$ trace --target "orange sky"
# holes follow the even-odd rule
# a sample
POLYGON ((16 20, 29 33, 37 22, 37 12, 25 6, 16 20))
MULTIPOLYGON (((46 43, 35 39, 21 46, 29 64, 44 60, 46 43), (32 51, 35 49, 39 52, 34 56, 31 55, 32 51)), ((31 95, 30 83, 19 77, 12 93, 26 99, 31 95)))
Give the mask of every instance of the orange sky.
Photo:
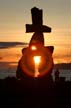
POLYGON ((55 49, 54 50, 54 57, 56 62, 71 62, 71 13, 71 0, 41 0, 43 1, 39 0, 36 3, 36 0, 32 1, 34 0, 27 1, 29 0, 0 0, 0 41, 15 41, 26 42, 28 43, 30 41, 32 34, 28 34, 24 32, 26 31, 25 24, 28 23, 26 24, 30 24, 32 23, 31 18, 31 13, 30 9, 34 6, 36 6, 43 9, 43 23, 46 25, 50 26, 52 28, 52 32, 47 34, 44 34, 45 40, 45 45, 53 45, 55 49), (57 58, 58 60, 58 61, 56 60, 57 58))

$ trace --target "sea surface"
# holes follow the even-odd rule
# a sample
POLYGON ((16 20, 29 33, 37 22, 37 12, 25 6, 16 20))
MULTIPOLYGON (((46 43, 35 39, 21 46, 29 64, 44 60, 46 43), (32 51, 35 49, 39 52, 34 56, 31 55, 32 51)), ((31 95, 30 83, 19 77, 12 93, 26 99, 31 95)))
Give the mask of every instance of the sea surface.
MULTIPOLYGON (((17 67, 12 67, 14 68, 10 68, 6 69, 8 68, 4 69, 0 69, 0 79, 3 79, 7 77, 16 77, 16 71, 17 67)), ((62 69, 64 70, 60 69, 59 71, 60 73, 60 77, 65 77, 66 82, 67 81, 71 81, 71 70, 66 70, 62 69)), ((54 78, 54 71, 56 70, 53 70, 52 77, 53 75, 53 80, 54 78)))

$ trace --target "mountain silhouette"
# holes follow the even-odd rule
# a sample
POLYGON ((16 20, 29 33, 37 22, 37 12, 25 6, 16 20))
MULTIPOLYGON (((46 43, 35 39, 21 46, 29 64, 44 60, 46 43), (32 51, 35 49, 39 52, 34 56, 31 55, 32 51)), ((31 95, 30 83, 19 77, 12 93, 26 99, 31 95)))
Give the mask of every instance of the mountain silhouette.
POLYGON ((61 64, 56 64, 54 65, 54 69, 58 68, 59 69, 67 69, 71 70, 71 63, 59 63, 61 64))

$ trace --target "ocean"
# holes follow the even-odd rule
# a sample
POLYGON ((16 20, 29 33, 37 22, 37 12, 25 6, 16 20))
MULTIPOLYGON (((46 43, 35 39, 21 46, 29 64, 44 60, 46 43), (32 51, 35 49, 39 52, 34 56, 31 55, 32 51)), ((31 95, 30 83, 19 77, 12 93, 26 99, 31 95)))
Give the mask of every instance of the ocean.
MULTIPOLYGON (((0 79, 3 79, 7 77, 16 77, 16 71, 17 67, 15 67, 11 68, 13 67, 10 68, 6 69, 8 68, 4 69, 0 69, 0 79)), ((66 70, 62 69, 64 70, 60 69, 59 71, 60 73, 60 77, 65 77, 66 82, 67 81, 70 81, 71 79, 71 70, 66 70)), ((53 70, 52 77, 53 75, 53 80, 54 78, 54 71, 56 70, 53 70)))

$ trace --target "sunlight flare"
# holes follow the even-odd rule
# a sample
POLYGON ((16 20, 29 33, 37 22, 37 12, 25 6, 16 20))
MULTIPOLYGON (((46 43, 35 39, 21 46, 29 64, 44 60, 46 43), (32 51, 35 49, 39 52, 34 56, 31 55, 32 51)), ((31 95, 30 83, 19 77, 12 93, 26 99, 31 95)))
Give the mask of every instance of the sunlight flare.
POLYGON ((32 46, 31 49, 33 50, 37 50, 37 47, 36 46, 32 46))
POLYGON ((34 77, 38 77, 39 73, 40 75, 38 68, 39 70, 39 65, 41 61, 41 56, 34 56, 35 69, 35 72, 34 77))

